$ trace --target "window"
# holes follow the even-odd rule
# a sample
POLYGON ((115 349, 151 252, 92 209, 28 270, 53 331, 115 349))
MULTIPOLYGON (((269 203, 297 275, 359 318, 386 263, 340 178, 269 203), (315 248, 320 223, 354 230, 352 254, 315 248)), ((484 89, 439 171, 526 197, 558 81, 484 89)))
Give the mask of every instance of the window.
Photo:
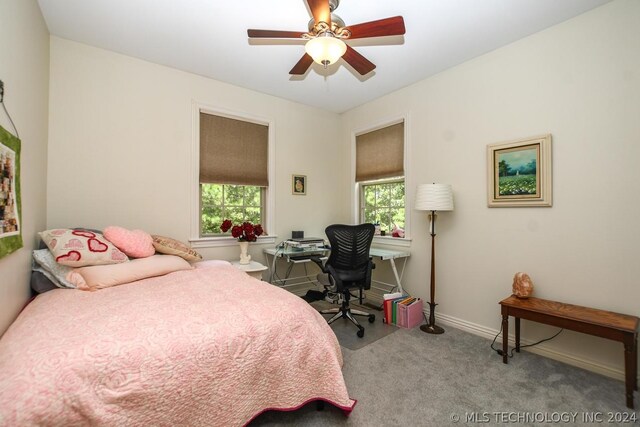
POLYGON ((359 188, 359 221, 380 224, 380 230, 390 234, 395 227, 405 229, 406 218, 405 199, 404 156, 404 121, 356 136, 356 181, 359 188))
POLYGON ((201 197, 201 210, 200 214, 201 222, 201 236, 215 236, 221 234, 220 226, 225 219, 230 219, 235 225, 247 220, 255 224, 264 224, 263 209, 264 191, 263 187, 223 184, 205 184, 200 185, 201 197))
POLYGON ((227 237, 219 230, 223 219, 230 219, 234 224, 249 221, 255 224, 260 223, 267 233, 266 209, 268 194, 269 174, 268 167, 269 145, 269 126, 262 124, 217 115, 199 111, 199 151, 198 238, 227 237))
POLYGON ((394 227, 405 228, 405 187, 404 178, 400 178, 393 180, 365 183, 361 184, 362 191, 361 200, 362 222, 380 224, 380 229, 390 234, 394 227))

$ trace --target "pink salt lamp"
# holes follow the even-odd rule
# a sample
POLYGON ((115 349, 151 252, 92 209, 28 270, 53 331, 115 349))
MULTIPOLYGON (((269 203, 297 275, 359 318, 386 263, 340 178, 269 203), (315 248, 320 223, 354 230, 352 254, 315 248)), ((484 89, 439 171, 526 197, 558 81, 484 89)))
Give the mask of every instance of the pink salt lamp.
POLYGON ((512 290, 513 293, 516 297, 525 299, 530 297, 532 295, 534 286, 532 281, 528 274, 521 272, 519 272, 514 275, 512 290))

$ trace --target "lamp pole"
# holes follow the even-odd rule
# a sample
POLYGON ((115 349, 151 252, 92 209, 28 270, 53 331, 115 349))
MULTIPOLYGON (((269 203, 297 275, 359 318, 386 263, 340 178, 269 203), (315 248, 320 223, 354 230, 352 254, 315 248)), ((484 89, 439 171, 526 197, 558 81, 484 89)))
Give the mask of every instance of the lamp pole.
POLYGON ((427 325, 421 325, 420 328, 423 332, 434 334, 440 334, 444 333, 444 329, 442 327, 435 325, 435 308, 437 305, 435 302, 435 239, 436 235, 435 231, 436 217, 436 211, 432 210, 431 215, 430 233, 431 237, 431 263, 430 286, 430 302, 428 303, 430 308, 429 320, 427 325))

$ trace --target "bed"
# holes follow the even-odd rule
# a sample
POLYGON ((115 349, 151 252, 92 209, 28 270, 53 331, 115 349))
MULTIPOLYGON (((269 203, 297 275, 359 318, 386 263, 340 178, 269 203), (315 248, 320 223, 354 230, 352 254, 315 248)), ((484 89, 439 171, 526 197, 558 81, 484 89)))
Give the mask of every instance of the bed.
POLYGON ((284 290, 252 278, 225 262, 202 262, 193 268, 91 292, 63 289, 56 289, 40 295, 28 305, 0 340, 0 425, 206 425, 237 426, 246 424, 266 409, 292 410, 314 400, 329 402, 348 414, 357 402, 349 398, 341 371, 342 355, 336 337, 320 314, 300 298, 284 290))

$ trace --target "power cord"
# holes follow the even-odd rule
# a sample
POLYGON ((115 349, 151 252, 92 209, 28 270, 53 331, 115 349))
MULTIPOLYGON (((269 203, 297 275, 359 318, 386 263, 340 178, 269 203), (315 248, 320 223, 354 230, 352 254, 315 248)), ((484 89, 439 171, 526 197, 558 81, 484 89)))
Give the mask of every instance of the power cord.
POLYGON ((272 276, 272 280, 276 283, 281 282, 283 282, 283 286, 286 283, 281 279, 280 278, 277 273, 277 259, 282 251, 284 251, 284 241, 282 241, 275 246, 276 250, 273 256, 272 268, 273 270, 272 276))
MULTIPOLYGON (((520 348, 521 349, 534 346, 553 339, 563 332, 565 328, 563 328, 554 335, 548 338, 543 339, 535 343, 530 344, 526 345, 521 345, 520 348)), ((493 340, 491 344, 491 349, 495 351, 498 354, 502 356, 504 355, 503 351, 494 347, 496 341, 498 336, 502 333, 503 329, 501 325, 500 331, 496 335, 493 340)), ((515 347, 511 349, 508 355, 509 358, 513 358, 515 347)))
POLYGON ((0 82, 0 104, 3 108, 14 130, 15 130, 16 136, 19 140, 19 134, 17 129, 6 107, 4 103, 4 83, 1 79, 0 82))

